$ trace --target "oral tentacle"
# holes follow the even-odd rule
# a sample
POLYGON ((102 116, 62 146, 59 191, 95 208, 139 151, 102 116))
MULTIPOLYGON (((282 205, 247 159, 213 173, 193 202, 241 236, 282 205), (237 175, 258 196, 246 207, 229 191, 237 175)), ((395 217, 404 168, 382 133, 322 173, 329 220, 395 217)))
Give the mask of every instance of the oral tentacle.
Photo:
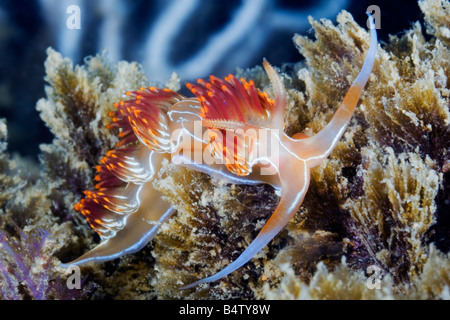
POLYGON ((344 133, 352 117, 360 97, 372 71, 376 55, 377 47, 377 37, 376 30, 372 16, 368 13, 370 22, 371 34, 370 46, 365 59, 362 69, 352 84, 345 96, 339 107, 328 124, 322 130, 312 137, 300 140, 297 145, 296 152, 301 158, 306 159, 310 167, 314 167, 322 163, 330 154, 344 133))

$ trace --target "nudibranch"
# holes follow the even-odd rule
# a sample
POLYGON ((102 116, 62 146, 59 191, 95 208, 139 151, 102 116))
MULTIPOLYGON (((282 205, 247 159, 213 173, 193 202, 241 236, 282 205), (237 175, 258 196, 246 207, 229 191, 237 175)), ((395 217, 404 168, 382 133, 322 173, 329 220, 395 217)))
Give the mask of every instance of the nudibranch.
POLYGON ((216 274, 183 287, 187 289, 199 284, 215 281, 231 273, 245 264, 271 241, 286 225, 298 210, 307 192, 310 178, 310 169, 321 164, 329 155, 340 139, 349 123, 372 70, 377 50, 377 37, 373 18, 369 15, 371 35, 370 45, 362 68, 330 121, 322 130, 312 137, 299 133, 290 138, 284 131, 284 116, 287 95, 281 78, 272 66, 264 59, 263 65, 270 80, 273 91, 273 99, 257 89, 252 81, 239 80, 231 74, 223 80, 211 75, 210 81, 198 80, 196 84, 186 84, 195 97, 189 98, 170 90, 150 87, 127 93, 128 99, 115 105, 116 111, 109 113, 113 121, 106 127, 118 133, 119 141, 115 149, 108 152, 96 168, 97 172, 95 189, 86 191, 83 199, 74 208, 84 215, 91 226, 101 236, 101 244, 79 258, 62 266, 79 265, 91 262, 104 262, 139 250, 155 236, 159 228, 175 211, 153 187, 152 181, 159 170, 163 159, 209 174, 213 179, 235 184, 257 184, 266 183, 272 185, 280 197, 278 206, 254 240, 241 254, 238 258, 216 274))

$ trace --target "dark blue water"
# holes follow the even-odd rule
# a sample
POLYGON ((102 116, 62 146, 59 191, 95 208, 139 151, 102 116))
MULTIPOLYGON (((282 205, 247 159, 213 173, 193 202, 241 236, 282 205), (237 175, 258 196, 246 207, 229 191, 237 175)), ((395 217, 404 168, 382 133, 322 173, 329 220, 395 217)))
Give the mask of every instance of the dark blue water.
MULTIPOLYGON (((43 6, 44 0, 0 0, 0 118, 7 118, 9 135, 9 150, 37 159, 39 143, 50 143, 53 137, 40 119, 35 107, 36 101, 44 95, 44 65, 46 48, 51 46, 80 63, 85 56, 96 54, 100 50, 99 43, 107 43, 102 25, 108 17, 111 24, 121 20, 119 28, 113 29, 115 41, 120 40, 120 45, 114 44, 116 50, 111 52, 113 60, 122 59, 142 62, 149 56, 144 45, 155 22, 167 8, 170 1, 150 1, 146 0, 126 1, 104 1, 102 8, 100 0, 78 1, 65 1, 69 4, 78 4, 81 9, 81 29, 82 35, 76 44, 76 50, 62 50, 60 37, 65 29, 55 24, 55 20, 64 20, 68 16, 63 7, 57 10, 56 6, 59 1, 49 1, 46 10, 43 6), (117 9, 117 3, 121 3, 122 9, 117 9)), ((301 27, 301 21, 285 26, 273 25, 270 20, 278 13, 293 14, 314 9, 326 13, 331 1, 311 1, 277 0, 279 1, 266 1, 264 10, 251 29, 254 37, 245 36, 227 49, 222 57, 198 77, 206 77, 210 74, 221 76, 235 72, 235 67, 250 67, 261 63, 264 56, 274 65, 280 65, 285 62, 298 62, 301 57, 291 41, 294 33, 311 34, 309 27, 301 27), (317 8, 317 3, 321 3, 322 7, 317 8)), ((243 5, 243 1, 203 1, 186 20, 177 34, 167 54, 167 59, 175 71, 187 61, 195 56, 219 33, 231 23, 235 14, 243 5)), ((410 27, 411 23, 423 19, 416 0, 402 1, 347 0, 342 2, 345 6, 341 8, 351 12, 357 22, 364 27, 367 18, 365 12, 367 7, 374 4, 379 6, 381 11, 381 28, 378 32, 381 40, 387 40, 389 34, 395 34, 410 27)), ((168 27, 178 22, 169 20, 164 24, 168 27)), ((338 11, 328 18, 335 20, 338 11)), ((188 75, 181 80, 191 80, 188 75)), ((161 80, 166 76, 161 74, 161 80)), ((252 0, 256 3, 260 0, 252 0)))

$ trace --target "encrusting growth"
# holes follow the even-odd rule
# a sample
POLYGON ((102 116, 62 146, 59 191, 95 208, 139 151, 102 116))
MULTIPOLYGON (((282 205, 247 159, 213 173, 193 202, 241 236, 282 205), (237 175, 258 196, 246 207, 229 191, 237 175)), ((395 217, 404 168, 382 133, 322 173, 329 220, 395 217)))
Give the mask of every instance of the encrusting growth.
MULTIPOLYGON (((390 37, 376 49, 376 63, 357 106, 342 137, 335 136, 346 121, 338 116, 330 122, 341 124, 327 127, 342 100, 356 78, 371 46, 368 31, 357 24, 350 13, 343 11, 333 21, 309 19, 313 32, 309 36, 296 35, 293 40, 303 59, 295 63, 284 63, 277 69, 283 82, 269 65, 242 70, 224 79, 213 77, 190 84, 192 99, 179 94, 179 77, 174 73, 165 85, 147 80, 138 62, 110 62, 105 53, 86 58, 79 66, 52 49, 47 49, 45 98, 38 100, 37 111, 53 135, 53 141, 40 145, 39 165, 7 152, 7 121, 0 119, 0 229, 5 245, 0 246, 0 299, 259 299, 450 299, 449 156, 450 1, 446 0, 419 0, 419 6, 425 17, 403 32, 390 37), (289 189, 299 188, 298 181, 305 167, 297 156, 297 146, 328 130, 338 141, 325 161, 310 170, 308 191, 295 215, 275 237, 254 240, 272 215, 271 223, 262 231, 276 230, 276 208, 288 215, 291 208, 283 204, 289 189), (59 263, 76 259, 75 264, 90 263, 83 270, 82 290, 66 290, 67 271, 59 263), (179 290, 182 286, 216 279, 248 259, 248 263, 218 281, 201 284, 193 290, 179 290), (368 287, 374 268, 380 272, 380 291, 368 287), (262 246, 265 240, 271 241, 255 255, 245 248, 262 246), (75 202, 80 210, 88 210, 87 218, 72 209, 75 202), (100 243, 89 223, 101 234, 100 243), (263 146, 270 146, 265 155, 259 152, 263 146), (289 179, 284 179, 286 170, 291 170, 289 179), (87 248, 96 248, 82 257, 87 248), (291 140, 283 138, 284 130, 291 140)), ((325 152, 331 148, 314 143, 325 152)))

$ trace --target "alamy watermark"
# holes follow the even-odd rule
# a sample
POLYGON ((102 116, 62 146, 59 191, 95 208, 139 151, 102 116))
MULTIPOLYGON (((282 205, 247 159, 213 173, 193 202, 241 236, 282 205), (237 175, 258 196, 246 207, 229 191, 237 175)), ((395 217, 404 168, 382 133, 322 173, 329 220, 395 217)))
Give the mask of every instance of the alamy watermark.
POLYGON ((81 274, 80 267, 76 265, 72 265, 67 268, 66 273, 66 274, 70 274, 70 275, 66 281, 66 285, 68 289, 81 289, 81 274))
POLYGON ((366 271, 369 276, 366 282, 366 287, 371 290, 375 289, 380 290, 381 288, 381 281, 383 273, 381 268, 375 265, 369 265, 366 271))
MULTIPOLYGON (((375 5, 371 5, 367 8, 366 12, 370 13, 372 15, 376 29, 381 29, 381 11, 379 6, 375 5)), ((370 21, 368 17, 366 24, 368 29, 370 29, 370 21)))
POLYGON ((281 130, 276 129, 252 128, 222 129, 210 129, 205 130, 202 121, 194 121, 193 126, 193 132, 189 132, 184 129, 173 130, 171 139, 172 143, 172 160, 174 164, 182 165, 187 164, 224 165, 251 166, 257 162, 268 166, 261 167, 261 175, 273 175, 278 172, 273 168, 278 168, 279 162, 281 144, 280 139, 281 130))
POLYGON ((66 12, 69 15, 66 20, 66 27, 70 30, 80 30, 81 28, 81 10, 79 6, 75 5, 71 5, 67 7, 66 12))

